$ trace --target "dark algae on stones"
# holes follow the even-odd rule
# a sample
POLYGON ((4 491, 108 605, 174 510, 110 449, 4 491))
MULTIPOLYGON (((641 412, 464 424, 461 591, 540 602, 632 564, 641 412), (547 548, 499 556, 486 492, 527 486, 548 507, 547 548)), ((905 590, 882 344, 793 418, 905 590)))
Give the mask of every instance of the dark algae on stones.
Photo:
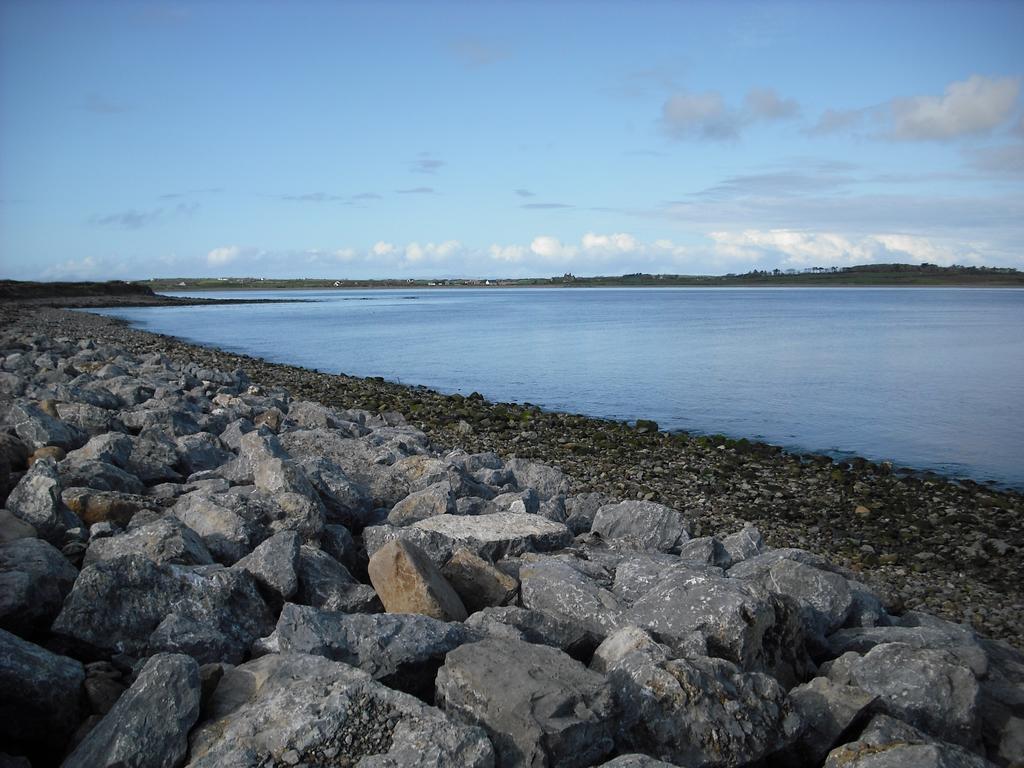
POLYGON ((743 441, 665 434, 654 423, 622 424, 366 379, 321 374, 139 332, 110 319, 22 301, 0 303, 0 766, 701 766, 1011 766, 1024 762, 1020 494, 859 461, 842 464, 743 441))

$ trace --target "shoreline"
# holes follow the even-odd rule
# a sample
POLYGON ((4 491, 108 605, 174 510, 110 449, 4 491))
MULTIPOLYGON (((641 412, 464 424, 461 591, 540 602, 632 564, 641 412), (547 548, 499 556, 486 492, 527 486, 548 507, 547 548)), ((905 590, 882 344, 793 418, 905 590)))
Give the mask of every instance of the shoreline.
POLYGON ((491 403, 478 396, 445 395, 425 387, 327 373, 264 360, 137 329, 120 319, 89 313, 0 301, 0 316, 6 325, 29 322, 36 331, 56 336, 78 334, 114 342, 131 350, 152 350, 155 340, 166 354, 224 370, 240 368, 261 385, 286 387, 295 394, 332 407, 398 411, 429 436, 434 446, 519 456, 558 466, 571 477, 574 493, 598 491, 622 498, 649 498, 694 516, 705 533, 735 529, 748 521, 758 526, 771 546, 806 548, 849 568, 898 609, 918 608, 975 626, 981 633, 1019 645, 1024 632, 1024 571, 1018 561, 1024 546, 1024 497, 1018 492, 932 475, 907 474, 859 458, 835 462, 830 457, 788 453, 779 448, 751 442, 682 433, 648 432, 628 424, 545 410, 528 404, 491 403))

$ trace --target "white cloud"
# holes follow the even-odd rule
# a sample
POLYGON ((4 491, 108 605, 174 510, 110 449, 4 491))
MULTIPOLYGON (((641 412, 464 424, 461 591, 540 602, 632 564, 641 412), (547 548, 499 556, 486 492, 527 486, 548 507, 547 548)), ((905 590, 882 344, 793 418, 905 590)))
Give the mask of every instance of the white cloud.
POLYGON ((753 88, 747 93, 745 102, 748 113, 753 117, 768 120, 784 119, 796 116, 799 112, 799 105, 794 99, 781 99, 775 90, 770 88, 753 88))
POLYGON ((892 136, 897 139, 914 140, 946 140, 971 135, 987 133, 1008 120, 1012 115, 1020 90, 1020 78, 1007 77, 996 79, 975 75, 966 80, 950 83, 946 88, 943 96, 920 96, 894 100, 892 104, 893 125, 892 136))
POLYGON ((708 236, 714 243, 714 252, 721 262, 760 263, 776 263, 784 267, 829 266, 845 266, 876 262, 897 261, 928 262, 943 265, 958 263, 983 263, 981 257, 971 244, 942 242, 919 236, 895 233, 886 233, 855 237, 829 232, 808 232, 789 229, 751 230, 710 232, 708 236))
POLYGON ((873 138, 909 141, 945 141, 970 136, 985 135, 1008 122, 1014 117, 1022 81, 1017 77, 991 78, 974 74, 965 80, 952 82, 947 85, 942 96, 923 95, 895 98, 877 105, 842 110, 828 109, 823 112, 816 125, 807 131, 814 136, 855 129, 865 124, 874 127, 873 138))
POLYGON ((662 108, 661 124, 670 136, 677 139, 692 137, 716 140, 732 139, 738 137, 740 118, 727 108, 721 94, 716 92, 698 93, 678 92, 667 99, 662 108))
POLYGON ((372 246, 371 250, 374 255, 379 256, 387 256, 396 252, 396 247, 391 243, 383 241, 379 241, 372 246))
POLYGON ((530 250, 532 253, 545 259, 556 260, 565 260, 570 259, 578 252, 576 248, 572 246, 566 246, 561 243, 559 239, 549 236, 538 236, 531 241, 530 250))
POLYGON ((216 248, 210 251, 207 255, 206 260, 208 265, 213 266, 220 266, 228 264, 237 259, 241 252, 241 248, 235 245, 216 248))
POLYGON ((720 93, 713 91, 698 93, 678 91, 670 96, 662 106, 661 127, 674 139, 694 138, 713 140, 730 140, 738 138, 744 128, 757 121, 779 120, 793 117, 799 114, 799 105, 794 99, 783 99, 772 88, 753 88, 747 94, 742 108, 729 107, 720 93))

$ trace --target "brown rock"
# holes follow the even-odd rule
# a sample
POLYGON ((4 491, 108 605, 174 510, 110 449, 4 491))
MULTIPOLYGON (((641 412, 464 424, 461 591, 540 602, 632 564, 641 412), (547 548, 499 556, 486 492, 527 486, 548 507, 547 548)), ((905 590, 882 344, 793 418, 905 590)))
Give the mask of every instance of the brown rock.
POLYGON ((56 461, 60 461, 64 459, 66 455, 65 449, 55 446, 45 446, 38 449, 28 458, 27 464, 30 468, 37 460, 44 458, 52 458, 56 461))
POLYGON ((285 417, 283 413, 276 407, 272 407, 255 417, 254 422, 256 427, 263 425, 270 429, 276 433, 279 429, 285 417))
POLYGON ((506 605, 518 591, 518 582, 466 548, 459 548, 443 568, 442 573, 455 590, 470 614, 487 607, 506 605))
POLYGON ((387 612, 421 614, 443 621, 464 621, 468 615, 466 609, 459 596, 425 552, 410 542, 395 539, 377 551, 370 559, 368 567, 369 578, 387 612))
POLYGON ((98 491, 86 488, 69 488, 62 493, 62 499, 65 505, 81 518, 88 526, 100 522, 111 522, 126 527, 135 514, 142 509, 153 509, 152 501, 140 496, 108 491, 98 491))
POLYGON ((55 419, 60 419, 60 416, 57 407, 56 401, 52 399, 44 399, 38 403, 40 410, 55 419))

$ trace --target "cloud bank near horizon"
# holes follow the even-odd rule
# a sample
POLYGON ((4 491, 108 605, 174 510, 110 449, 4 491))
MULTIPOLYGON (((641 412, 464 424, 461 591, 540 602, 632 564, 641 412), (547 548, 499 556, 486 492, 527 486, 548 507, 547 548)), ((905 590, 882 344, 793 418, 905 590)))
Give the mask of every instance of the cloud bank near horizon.
POLYGON ((485 247, 472 247, 454 239, 437 242, 410 242, 403 244, 380 240, 365 248, 344 247, 331 249, 279 250, 234 244, 219 246, 198 257, 166 256, 150 264, 147 272, 129 260, 88 257, 59 263, 48 270, 42 277, 55 280, 115 278, 142 279, 153 277, 298 277, 331 279, 402 278, 492 278, 547 277, 569 272, 582 276, 615 275, 643 272, 658 274, 719 274, 754 270, 824 268, 891 262, 998 266, 983 258, 981 244, 898 233, 881 233, 862 236, 780 229, 714 230, 697 243, 685 244, 662 238, 646 242, 629 233, 584 233, 578 240, 566 242, 552 235, 538 235, 526 243, 493 243, 485 247))

